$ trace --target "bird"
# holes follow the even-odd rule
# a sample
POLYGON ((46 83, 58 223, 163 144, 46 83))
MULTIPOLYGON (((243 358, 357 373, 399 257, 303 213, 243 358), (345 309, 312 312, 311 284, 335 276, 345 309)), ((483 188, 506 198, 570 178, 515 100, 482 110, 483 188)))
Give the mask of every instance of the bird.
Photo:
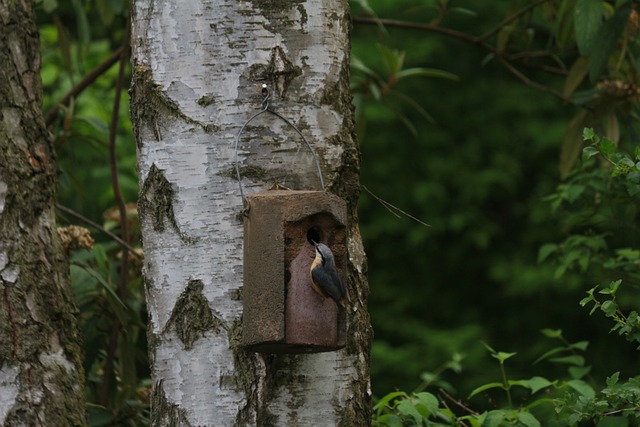
POLYGON ((324 244, 313 241, 310 242, 315 246, 315 258, 311 265, 310 272, 311 284, 314 291, 325 298, 329 297, 334 300, 338 307, 342 307, 342 300, 345 295, 345 289, 338 274, 335 263, 334 256, 329 247, 324 244))

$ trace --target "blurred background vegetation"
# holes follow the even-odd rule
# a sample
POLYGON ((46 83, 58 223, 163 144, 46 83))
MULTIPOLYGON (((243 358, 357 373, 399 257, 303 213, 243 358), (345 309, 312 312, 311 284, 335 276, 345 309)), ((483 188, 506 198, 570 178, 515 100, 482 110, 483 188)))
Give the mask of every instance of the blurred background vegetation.
MULTIPOLYGON (((583 128, 589 126, 626 152, 633 153, 638 144, 637 19, 634 1, 558 0, 539 1, 353 0, 352 85, 362 154, 360 224, 369 262, 370 309, 375 335, 372 356, 372 392, 378 398, 396 389, 409 391, 437 385, 460 400, 499 377, 499 369, 483 342, 498 351, 518 353, 507 362, 511 378, 527 378, 537 375, 559 378, 569 366, 589 368, 591 386, 598 389, 615 370, 624 378, 637 374, 637 346, 609 333, 612 325, 578 304, 591 287, 624 277, 622 307, 638 307, 638 252, 637 196, 616 185, 607 162, 596 156, 580 161, 583 128), (589 341, 583 361, 533 363, 556 345, 552 339, 559 328, 567 342, 589 341), (384 205, 379 198, 425 222, 428 227, 384 205), (418 24, 406 27, 396 21, 418 24)), ((145 314, 139 257, 123 251, 107 232, 123 236, 119 210, 126 204, 128 244, 140 247, 134 205, 137 199, 135 147, 129 116, 127 92, 131 69, 127 61, 116 127, 111 129, 120 50, 125 42, 128 8, 126 0, 42 0, 38 4, 45 100, 43 108, 53 135, 60 171, 59 222, 90 227, 96 245, 72 252, 72 280, 78 299, 86 342, 88 398, 92 425, 142 425, 148 422, 149 372, 145 339, 145 314), (96 74, 83 91, 58 104, 95 69, 96 74), (123 202, 114 197, 114 166, 123 202), (128 276, 120 273, 123 255, 129 260, 128 276), (110 160, 110 147, 118 154, 110 160)), ((476 410, 500 406, 504 397, 481 393, 470 401, 476 410)))

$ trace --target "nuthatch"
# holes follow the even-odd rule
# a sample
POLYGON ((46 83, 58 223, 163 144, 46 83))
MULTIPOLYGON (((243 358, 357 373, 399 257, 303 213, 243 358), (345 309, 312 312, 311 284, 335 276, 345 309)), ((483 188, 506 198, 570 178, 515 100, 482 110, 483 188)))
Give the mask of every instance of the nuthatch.
POLYGON ((330 249, 326 245, 312 241, 315 247, 316 255, 310 269, 311 283, 315 292, 324 297, 329 297, 333 299, 339 307, 343 307, 341 301, 345 295, 345 289, 340 279, 336 268, 333 254, 330 249))

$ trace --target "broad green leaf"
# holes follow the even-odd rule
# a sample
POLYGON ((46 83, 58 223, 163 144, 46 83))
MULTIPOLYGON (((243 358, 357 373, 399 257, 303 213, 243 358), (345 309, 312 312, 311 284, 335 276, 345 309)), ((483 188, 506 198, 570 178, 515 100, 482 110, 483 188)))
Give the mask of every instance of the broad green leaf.
POLYGON ((494 410, 487 413, 485 418, 482 424, 482 427, 500 427, 508 424, 504 422, 508 415, 506 411, 502 410, 494 410))
POLYGON ((407 397, 407 394, 404 392, 397 391, 399 392, 393 392, 386 395, 381 398, 375 405, 373 409, 377 411, 381 408, 388 407, 390 407, 390 402, 395 399, 399 397, 407 397))
POLYGON ((417 425, 421 425, 423 417, 413 404, 409 400, 405 399, 400 401, 396 407, 397 412, 406 417, 410 417, 414 419, 417 425))
POLYGON ((595 84, 604 70, 608 60, 625 28, 631 9, 631 2, 627 2, 620 7, 613 16, 606 21, 600 28, 595 38, 591 52, 590 81, 595 84))
POLYGON ((571 40, 571 37, 574 33, 574 11, 576 3, 576 0, 563 0, 556 16, 555 29, 555 35, 556 43, 560 48, 564 48, 567 43, 571 40))
POLYGON ((587 127, 583 129, 582 135, 584 140, 587 141, 592 141, 596 142, 599 141, 597 135, 592 128, 587 127))
POLYGON ((563 89, 562 93, 564 98, 568 100, 572 96, 574 92, 579 86, 589 72, 590 61, 588 57, 583 56, 577 59, 573 64, 569 70, 563 89))
POLYGON ((540 331, 543 335, 549 338, 558 338, 562 337, 562 329, 551 329, 545 328, 540 331))
POLYGON ((438 400, 433 394, 426 392, 415 393, 415 396, 419 401, 421 403, 426 407, 430 414, 436 414, 438 410, 439 404, 438 400))
POLYGON ((583 351, 585 351, 587 348, 589 344, 589 341, 585 340, 570 344, 570 347, 573 348, 583 351))
POLYGON ((550 381, 545 378, 539 376, 535 376, 527 380, 519 380, 517 385, 528 388, 530 389, 532 394, 534 394, 537 392, 554 384, 554 383, 550 381))
POLYGON ((567 382, 567 385, 579 393, 583 396, 589 399, 595 397, 595 392, 592 387, 585 382, 584 381, 575 379, 576 380, 571 380, 567 382))
MULTIPOLYGON (((539 250, 537 262, 541 263, 545 260, 553 253, 557 250, 558 246, 557 244, 548 243, 548 244, 543 245, 539 250)), ((543 334, 544 334, 549 337, 552 337, 550 336, 545 334, 543 329, 543 334)))
POLYGON ((602 141, 600 141, 600 153, 607 158, 611 157, 612 154, 616 152, 616 145, 608 138, 602 138, 602 141))
POLYGON ((585 361, 583 357, 579 355, 569 355, 571 356, 567 356, 550 359, 551 362, 564 364, 568 364, 576 366, 584 366, 585 361))
POLYGON ((582 157, 583 161, 588 159, 594 156, 599 154, 599 153, 598 149, 592 146, 588 146, 583 149, 583 153, 582 157))
POLYGON ((591 52, 595 38, 602 24, 603 13, 602 0, 577 0, 574 12, 575 13, 574 20, 576 42, 579 50, 582 55, 587 55, 591 52))
POLYGON ((630 196, 635 196, 640 193, 640 172, 633 171, 626 175, 627 186, 627 190, 630 196))
POLYGON ((512 352, 514 353, 501 352, 497 352, 499 353, 492 354, 493 357, 499 360, 501 364, 505 361, 517 354, 518 353, 512 352))
POLYGON ((568 371, 572 379, 580 379, 582 378, 590 372, 591 368, 591 366, 581 367, 572 366, 568 368, 568 371))
POLYGON ((607 387, 611 388, 612 387, 618 383, 620 371, 616 372, 609 377, 607 377, 606 381, 607 387))
POLYGON ((601 309, 607 317, 611 317, 615 314, 617 309, 616 306, 613 301, 609 300, 602 302, 601 309))
POLYGON ((540 423, 531 413, 524 411, 519 411, 517 417, 519 422, 528 427, 540 427, 540 423))

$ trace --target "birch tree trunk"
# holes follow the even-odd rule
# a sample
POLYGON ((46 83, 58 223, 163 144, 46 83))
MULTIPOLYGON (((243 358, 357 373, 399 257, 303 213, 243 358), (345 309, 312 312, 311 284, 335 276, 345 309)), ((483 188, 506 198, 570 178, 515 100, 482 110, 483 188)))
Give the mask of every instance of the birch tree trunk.
POLYGON ((78 426, 86 424, 83 390, 84 376, 80 341, 75 314, 77 310, 71 294, 67 259, 57 234, 54 211, 57 170, 53 151, 41 110, 42 97, 39 44, 33 1, 0 0, 0 426, 78 426))
MULTIPOLYGON (((148 331, 153 378, 152 415, 154 425, 231 426, 359 426, 370 425, 369 355, 371 332, 367 308, 366 262, 357 223, 356 205, 359 193, 359 159, 349 87, 349 19, 346 0, 239 1, 235 0, 136 0, 132 8, 132 45, 134 76, 132 92, 132 113, 137 144, 141 194, 139 200, 145 256, 144 272, 150 318, 148 331), (261 83, 269 84, 271 108, 290 120, 302 131, 318 156, 327 189, 345 199, 348 207, 348 335, 346 348, 336 352, 299 355, 264 355, 247 351, 238 345, 242 326, 243 241, 242 204, 234 168, 236 135, 250 117, 262 109, 261 83)), ((238 156, 245 194, 267 190, 274 182, 295 189, 321 189, 313 159, 299 137, 285 122, 266 114, 252 122, 241 135, 238 156)))

